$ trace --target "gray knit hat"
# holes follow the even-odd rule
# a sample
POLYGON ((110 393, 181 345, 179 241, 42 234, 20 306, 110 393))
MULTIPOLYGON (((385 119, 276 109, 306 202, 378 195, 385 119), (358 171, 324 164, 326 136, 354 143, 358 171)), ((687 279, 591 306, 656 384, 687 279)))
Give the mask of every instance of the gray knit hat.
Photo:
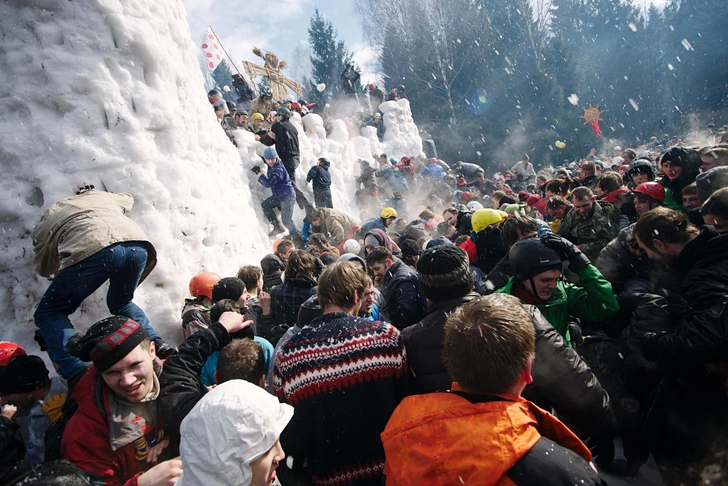
POLYGON ((718 166, 698 175, 696 178, 697 194, 701 202, 705 202, 711 195, 713 193, 719 189, 728 186, 728 166, 718 166))
POLYGON ((417 269, 423 293, 431 301, 441 301, 466 295, 473 289, 474 283, 469 267, 469 261, 466 251, 454 245, 441 245, 426 250, 420 257, 417 263, 417 269))

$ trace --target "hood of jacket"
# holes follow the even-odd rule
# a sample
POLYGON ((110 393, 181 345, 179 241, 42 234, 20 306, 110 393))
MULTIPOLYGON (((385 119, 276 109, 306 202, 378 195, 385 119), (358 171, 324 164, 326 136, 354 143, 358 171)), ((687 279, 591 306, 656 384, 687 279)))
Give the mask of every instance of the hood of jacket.
POLYGON ((276 397, 268 393, 262 388, 243 380, 231 380, 218 386, 209 392, 199 401, 182 422, 180 429, 181 434, 180 453, 185 469, 177 484, 181 486, 218 485, 237 486, 250 483, 252 476, 251 462, 260 457, 273 447, 293 415, 293 408, 289 405, 280 403, 276 397))

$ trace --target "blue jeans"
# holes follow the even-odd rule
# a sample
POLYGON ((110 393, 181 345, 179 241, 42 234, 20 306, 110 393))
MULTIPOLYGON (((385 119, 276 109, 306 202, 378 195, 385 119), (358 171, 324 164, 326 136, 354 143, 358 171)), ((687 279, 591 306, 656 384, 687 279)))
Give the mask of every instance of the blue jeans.
POLYGON ((151 326, 143 310, 132 302, 134 293, 147 262, 147 251, 144 244, 137 242, 123 242, 109 246, 72 266, 61 270, 52 282, 42 298, 34 314, 35 323, 45 340, 50 358, 58 367, 59 374, 68 380, 86 369, 88 365, 77 358, 70 355, 66 348, 67 342, 76 332, 68 317, 80 306, 82 302, 108 280, 110 281, 107 297, 107 305, 111 314, 125 316, 135 320, 145 328, 152 340, 159 337, 151 326))
POLYGON ((299 231, 293 222, 292 218, 294 209, 295 198, 291 197, 284 201, 280 201, 272 196, 263 201, 261 205, 264 213, 267 218, 271 223, 275 224, 277 217, 274 211, 276 208, 280 209, 281 213, 282 224, 289 230, 289 234, 292 235, 299 234, 299 231))

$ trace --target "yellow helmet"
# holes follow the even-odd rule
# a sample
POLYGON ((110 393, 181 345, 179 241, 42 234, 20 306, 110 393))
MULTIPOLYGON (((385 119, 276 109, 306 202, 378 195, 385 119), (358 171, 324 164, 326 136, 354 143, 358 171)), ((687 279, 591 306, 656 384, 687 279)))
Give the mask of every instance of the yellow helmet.
POLYGON ((478 233, 493 224, 499 223, 503 221, 503 218, 499 211, 489 208, 485 208, 474 211, 471 220, 471 225, 474 232, 478 233))
POLYGON ((381 212, 380 217, 383 219, 395 218, 397 217, 397 213, 395 209, 390 207, 385 207, 381 212))
POLYGON ((252 114, 252 121, 260 120, 262 121, 265 119, 263 115, 257 112, 252 114))

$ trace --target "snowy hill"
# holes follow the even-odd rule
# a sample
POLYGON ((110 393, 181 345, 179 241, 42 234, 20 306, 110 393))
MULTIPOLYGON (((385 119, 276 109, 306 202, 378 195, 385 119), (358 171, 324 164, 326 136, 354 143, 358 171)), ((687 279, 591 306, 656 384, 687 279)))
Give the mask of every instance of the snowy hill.
MULTIPOLYGON (((181 1, 91 0, 68 2, 36 0, 0 3, 0 29, 3 33, 3 54, 0 58, 0 166, 3 170, 0 210, 0 278, 3 284, 0 340, 13 340, 40 354, 33 341, 33 311, 49 283, 34 273, 30 231, 45 210, 57 200, 72 195, 76 185, 85 182, 110 191, 132 193, 136 202, 129 216, 143 228, 157 249, 159 264, 137 291, 135 300, 147 313, 153 326, 170 342, 179 343, 180 312, 190 276, 203 270, 231 277, 242 264, 256 264, 271 248, 267 224, 258 205, 264 193, 249 172, 260 146, 248 132, 236 133, 237 150, 223 133, 207 100, 197 60, 197 47, 192 40, 181 1)), ((418 154, 422 146, 406 100, 382 104, 389 133, 381 145, 372 129, 363 129, 364 136, 350 138, 343 120, 334 121, 335 131, 327 139, 319 116, 306 116, 300 128, 302 162, 298 172, 298 187, 305 187, 305 174, 321 155, 331 159, 335 206, 357 217, 353 178, 360 171, 356 159, 384 151, 395 157, 418 154)), ((80 331, 107 314, 104 285, 70 319, 80 331)), ((299 225, 303 215, 298 211, 293 217, 299 225)))

